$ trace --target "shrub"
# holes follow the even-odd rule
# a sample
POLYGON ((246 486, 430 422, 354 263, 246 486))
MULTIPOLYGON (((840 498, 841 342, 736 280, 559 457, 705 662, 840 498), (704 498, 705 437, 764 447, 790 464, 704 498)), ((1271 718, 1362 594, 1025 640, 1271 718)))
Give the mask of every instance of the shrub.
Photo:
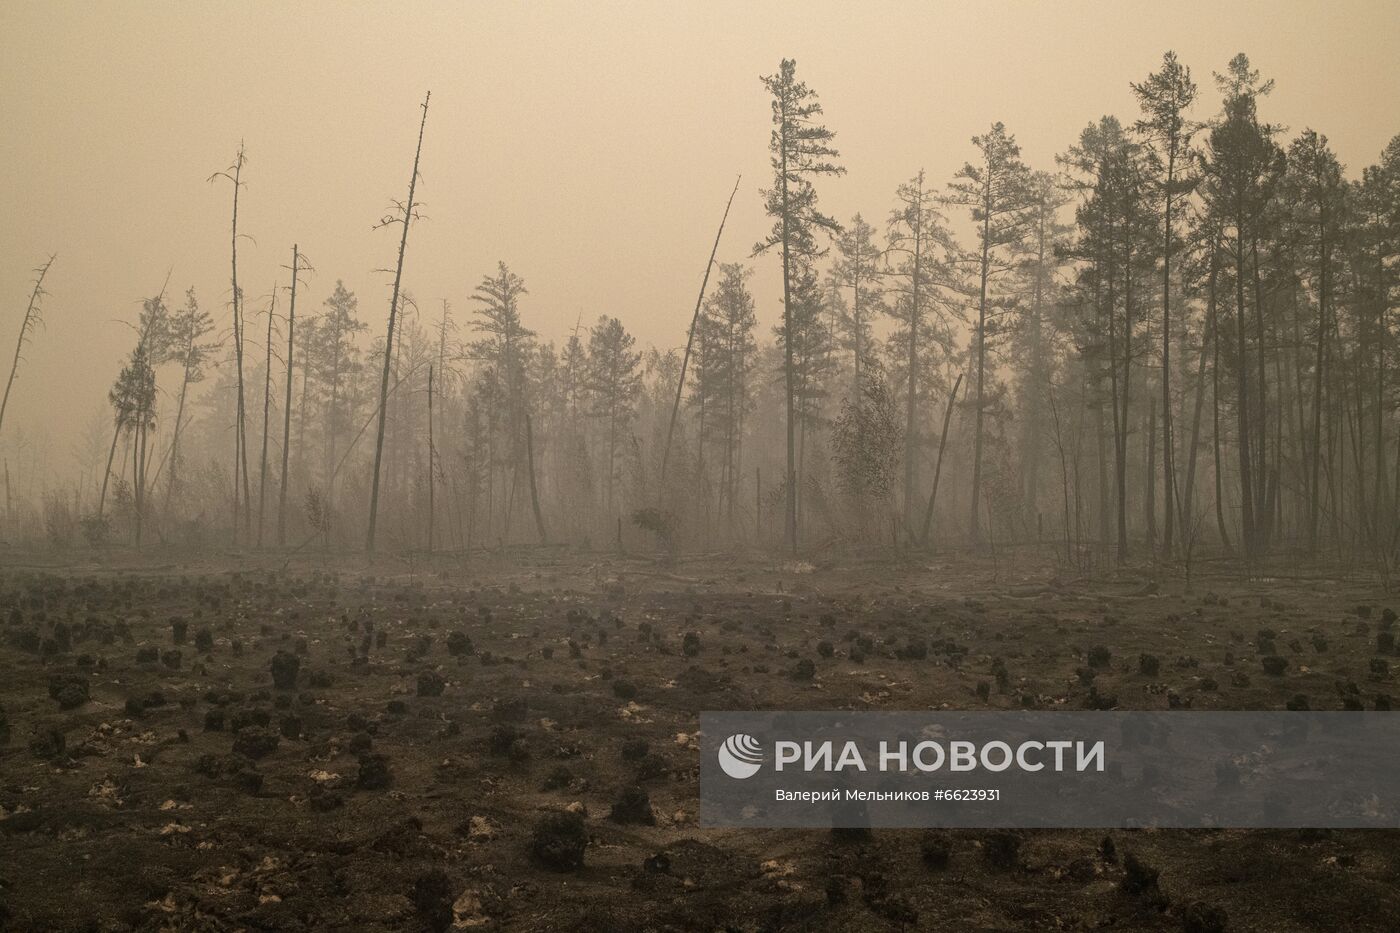
POLYGON ((1224 933, 1228 928, 1228 915, 1223 908, 1198 901, 1188 904, 1183 914, 1183 925, 1184 933, 1224 933))
POLYGON ((456 629, 447 636, 446 646, 450 655, 456 657, 467 656, 474 653, 472 640, 466 633, 456 629))
POLYGON ((931 831, 925 833, 921 841, 920 847, 921 859, 928 868, 941 870, 948 866, 951 856, 951 843, 949 838, 945 833, 931 831))
POLYGON ((445 873, 438 869, 434 869, 416 877, 414 884, 414 903, 417 913, 433 931, 445 931, 452 925, 453 919, 452 905, 454 900, 452 883, 445 873))
POLYGON ((652 825, 656 822, 647 791, 639 785, 631 785, 624 789, 617 801, 612 806, 608 817, 611 821, 623 824, 639 824, 652 825))
POLYGON ((58 702, 60 709, 67 710, 73 709, 88 702, 90 698, 89 680, 81 675, 63 674, 50 675, 48 686, 49 696, 58 702))
POLYGON ((279 650, 273 658, 270 666, 274 687, 279 690, 290 690, 295 689, 297 676, 300 665, 300 659, 294 654, 279 650))
POLYGON ((997 869, 1008 870, 1015 868, 1019 863, 1020 848, 1022 841, 1020 836, 1010 831, 999 831, 989 834, 983 841, 983 855, 988 864, 997 869))
POLYGON ((582 815, 572 812, 559 812, 546 815, 536 825, 531 836, 530 853, 535 859, 546 867, 558 871, 572 871, 582 867, 589 836, 582 815))
POLYGON ((255 760, 265 757, 277 749, 279 742, 278 734, 266 728, 258 726, 252 726, 239 731, 233 743, 233 751, 248 758, 255 760))
POLYGON ((392 782, 392 777, 387 758, 382 754, 364 753, 359 756, 358 763, 357 786, 367 790, 375 790, 389 787, 392 782))
POLYGON ((1120 882, 1120 889, 1128 894, 1147 897, 1153 901, 1162 898, 1158 883, 1160 871, 1144 863, 1133 853, 1128 853, 1123 861, 1124 875, 1120 882))

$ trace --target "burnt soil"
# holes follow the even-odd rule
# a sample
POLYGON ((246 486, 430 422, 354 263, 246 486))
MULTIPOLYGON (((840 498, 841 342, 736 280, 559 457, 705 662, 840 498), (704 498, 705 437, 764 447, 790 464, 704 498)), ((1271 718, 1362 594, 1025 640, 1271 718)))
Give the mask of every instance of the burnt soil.
POLYGON ((433 564, 187 559, 168 554, 76 564, 8 559, 0 590, 0 930, 815 930, 1392 930, 1400 928, 1400 831, 877 831, 707 830, 697 826, 698 712, 703 709, 1285 709, 1389 708, 1397 665, 1389 600, 1376 584, 1338 576, 1243 576, 1225 569, 1154 582, 1144 573, 1060 580, 1041 558, 784 561, 765 555, 658 562, 551 550, 433 564))

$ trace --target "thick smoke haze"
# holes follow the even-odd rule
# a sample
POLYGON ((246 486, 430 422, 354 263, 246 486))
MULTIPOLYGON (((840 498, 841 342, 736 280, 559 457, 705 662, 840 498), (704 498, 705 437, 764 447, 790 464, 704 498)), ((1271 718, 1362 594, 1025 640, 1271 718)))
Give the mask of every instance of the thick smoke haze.
POLYGON ((105 930, 522 930, 1071 930, 1395 933, 1400 903, 1400 785, 1393 781, 1400 675, 1400 0, 524 0, 0 0, 0 931, 105 930))
MULTIPOLYGON (((1255 66, 1278 83, 1267 112, 1295 132, 1309 125, 1324 131, 1349 171, 1373 162, 1400 120, 1394 69, 1400 50, 1393 3, 953 4, 743 4, 414 3, 406 6, 311 3, 131 3, 10 2, 0 7, 0 165, 0 335, 8 354, 37 261, 56 251, 44 331, 26 352, 0 444, 15 463, 40 456, 39 483, 74 471, 70 447, 105 399, 130 342, 128 324, 169 274, 172 304, 191 286, 228 331, 228 187, 206 179, 229 164, 241 139, 248 151, 240 270, 255 343, 258 318, 297 241, 318 271, 304 286, 305 309, 317 310, 339 277, 357 293, 371 336, 384 330, 395 233, 370 227, 405 187, 423 92, 434 92, 422 163, 426 222, 414 227, 404 284, 430 320, 444 298, 465 315, 469 290, 502 258, 526 279, 525 322, 550 340, 604 314, 619 316, 644 347, 681 345, 714 228, 736 173, 745 176, 718 259, 740 261, 768 227, 757 190, 768 183, 769 102, 758 80, 790 56, 821 97, 848 175, 822 185, 823 206, 843 221, 857 211, 882 228, 897 185, 922 166, 940 187, 972 154, 969 138, 999 119, 1015 134, 1029 166, 1048 170, 1085 124, 1105 113, 1135 114, 1130 88, 1172 47, 1209 91, 1210 76, 1245 46, 1255 66)), ((757 260, 753 287, 763 341, 780 313, 780 278, 771 257, 757 260)), ((1210 116, 1218 98, 1206 92, 1195 116, 1210 116)))

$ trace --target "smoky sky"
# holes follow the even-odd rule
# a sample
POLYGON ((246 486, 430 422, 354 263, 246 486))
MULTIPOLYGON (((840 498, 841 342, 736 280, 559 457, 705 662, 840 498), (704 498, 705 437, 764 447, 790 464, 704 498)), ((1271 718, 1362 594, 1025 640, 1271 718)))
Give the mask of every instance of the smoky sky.
MULTIPOLYGON (((7 0, 0 13, 0 347, 7 366, 35 264, 56 252, 44 328, 26 352, 0 448, 45 450, 52 477, 68 473, 75 437, 98 409, 132 339, 127 324, 168 277, 175 301, 191 284, 228 332, 230 188, 206 180, 230 163, 241 140, 248 150, 239 271, 250 316, 262 311, 297 242, 317 269, 300 292, 299 313, 315 311, 339 278, 357 292, 371 335, 384 329, 396 235, 371 226, 406 191, 422 95, 433 91, 421 167, 424 220, 412 228, 404 284, 429 320, 447 299, 462 320, 473 286, 502 259, 527 280, 526 323, 556 340, 603 314, 619 316, 643 345, 681 346, 716 225, 737 174, 744 178, 718 258, 744 260, 767 227, 758 191, 768 180, 769 106, 759 81, 787 55, 821 97, 848 175, 819 183, 823 207, 844 221, 857 211, 882 229, 897 185, 922 168, 941 187, 971 154, 970 137, 999 119, 1016 135, 1028 165, 1047 170, 1087 123, 1106 113, 1137 117, 1128 82, 1144 78, 1171 48, 1190 66, 1202 92, 1194 116, 1208 118, 1219 106, 1211 75, 1241 50, 1278 86, 1260 112, 1293 134, 1308 126, 1324 132, 1354 177, 1400 129, 1400 38, 1394 2, 850 3, 323 3, 70 2, 7 0)), ((775 258, 762 257, 753 284, 764 340, 781 311, 775 258)))

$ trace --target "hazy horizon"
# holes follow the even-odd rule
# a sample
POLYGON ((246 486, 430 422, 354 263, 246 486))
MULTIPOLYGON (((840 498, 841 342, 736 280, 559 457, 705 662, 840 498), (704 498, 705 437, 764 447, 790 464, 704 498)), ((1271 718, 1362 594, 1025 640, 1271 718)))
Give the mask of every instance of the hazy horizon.
MULTIPOLYGON (((1155 6, 1017 3, 975 8, 810 3, 785 10, 745 5, 415 4, 406 9, 253 3, 235 7, 132 1, 124 4, 10 3, 1 10, 0 110, 10 131, 0 143, 7 171, 0 188, 0 351, 9 359, 36 263, 56 252, 42 330, 27 349, 0 443, 9 457, 19 436, 47 434, 50 470, 62 478, 74 469, 68 450, 105 395, 130 344, 125 324, 168 276, 174 303, 190 285, 228 331, 229 186, 207 182, 245 143, 248 155, 241 215, 240 277, 249 314, 260 313, 296 242, 317 268, 298 298, 302 313, 316 312, 338 278, 357 293, 370 340, 384 332, 394 235, 371 226, 406 188, 423 93, 433 91, 422 161, 424 215, 410 237, 404 284, 431 318, 446 298, 463 321, 474 285, 502 259, 526 280, 525 322, 547 339, 563 338, 579 318, 617 315, 643 346, 681 346, 716 225, 736 175, 744 176, 718 259, 743 260, 769 225, 757 192, 768 180, 769 103, 759 80, 788 56, 822 100, 848 175, 819 183, 823 208, 843 221, 858 211, 883 231, 896 186, 922 167, 940 188, 973 153, 969 138, 1000 120, 1016 135, 1028 165, 1044 169, 1099 115, 1138 116, 1128 83, 1144 78, 1174 48, 1202 89, 1195 117, 1214 114, 1219 98, 1210 76, 1240 50, 1277 86, 1261 113, 1294 134, 1308 126, 1324 132, 1353 178, 1400 128, 1400 100, 1393 92, 1400 40, 1390 3, 1173 4, 1169 19, 1155 6)), ((775 258, 754 260, 760 341, 768 342, 780 308, 775 258)))

